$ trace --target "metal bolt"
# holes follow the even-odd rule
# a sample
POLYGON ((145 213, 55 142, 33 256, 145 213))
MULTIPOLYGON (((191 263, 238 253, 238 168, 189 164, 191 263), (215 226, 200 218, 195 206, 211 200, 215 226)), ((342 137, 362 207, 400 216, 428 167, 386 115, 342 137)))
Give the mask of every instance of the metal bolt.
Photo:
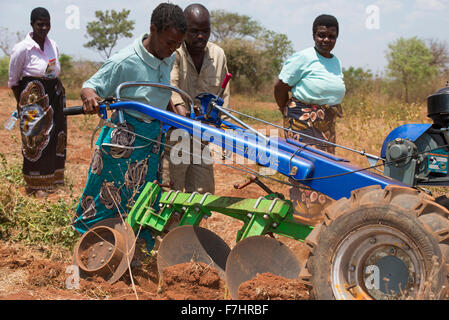
POLYGON ((104 242, 100 242, 99 245, 102 246, 104 245, 104 242))
POLYGON ((103 258, 100 262, 103 263, 105 262, 103 258))
POLYGON ((200 208, 199 207, 195 207, 195 209, 193 209, 197 212, 201 211, 200 210, 200 208))
POLYGON ((397 252, 396 251, 394 248, 391 248, 389 251, 390 254, 393 255, 397 252))
POLYGON ((107 250, 112 251, 113 249, 113 247, 111 247, 107 250))
POLYGON ((266 213, 263 217, 265 219, 269 219, 269 217, 266 213))
POLYGON ((355 270, 355 266, 354 265, 350 265, 349 267, 349 271, 354 272, 355 270))
POLYGON ((95 258, 96 256, 96 254, 94 254, 93 253, 92 258, 95 258))
POLYGON ((274 228, 275 228, 279 225, 277 223, 273 223, 272 226, 274 228))
POLYGON ((369 241, 371 244, 375 244, 376 243, 376 239, 373 237, 372 236, 369 240, 369 241))
POLYGON ((159 207, 162 208, 163 206, 163 204, 161 203, 159 203, 159 207))
POLYGON ((249 213, 247 215, 248 218, 252 218, 253 214, 249 213))

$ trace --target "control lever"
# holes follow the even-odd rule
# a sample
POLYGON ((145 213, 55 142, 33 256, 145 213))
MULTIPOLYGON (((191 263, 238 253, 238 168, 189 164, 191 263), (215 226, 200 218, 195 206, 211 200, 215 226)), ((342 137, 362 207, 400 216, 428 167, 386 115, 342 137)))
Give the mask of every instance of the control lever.
POLYGON ((236 189, 242 189, 253 183, 255 183, 260 187, 268 194, 275 194, 275 192, 274 192, 256 177, 257 176, 251 175, 248 182, 245 183, 241 185, 239 184, 235 184, 234 187, 236 189))
POLYGON ((167 184, 165 184, 159 183, 156 179, 155 181, 154 179, 153 184, 155 184, 162 188, 167 188, 172 189, 174 185, 174 183, 175 182, 171 181, 167 184))
POLYGON ((218 94, 219 97, 221 97, 228 83, 232 76, 232 74, 231 73, 227 73, 221 85, 221 88, 218 94))

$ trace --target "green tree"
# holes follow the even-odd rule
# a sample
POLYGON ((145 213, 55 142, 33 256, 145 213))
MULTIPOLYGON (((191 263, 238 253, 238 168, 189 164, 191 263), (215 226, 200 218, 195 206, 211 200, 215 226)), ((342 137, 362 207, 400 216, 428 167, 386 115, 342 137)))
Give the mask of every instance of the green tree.
POLYGON ((59 59, 61 70, 60 76, 59 76, 63 83, 66 88, 71 88, 73 84, 73 61, 72 57, 66 54, 62 53, 61 53, 59 57, 59 59))
POLYGON ((220 42, 226 39, 241 39, 245 37, 257 37, 263 29, 257 21, 252 20, 249 16, 245 15, 241 15, 237 13, 228 12, 224 10, 215 10, 211 12, 211 23, 212 29, 211 31, 214 41, 220 42))
POLYGON ((211 14, 212 39, 218 43, 224 50, 226 54, 228 62, 228 67, 234 78, 234 85, 238 91, 259 90, 265 84, 272 81, 280 71, 284 60, 293 53, 293 47, 291 42, 286 35, 275 32, 267 29, 248 16, 221 10, 213 10, 211 14))
POLYGON ((390 77, 399 81, 403 87, 405 102, 410 103, 411 93, 413 89, 425 84, 427 82, 438 73, 438 69, 433 63, 434 57, 423 41, 416 37, 405 39, 401 37, 394 42, 388 45, 389 50, 386 56, 388 63, 387 68, 387 72, 390 77))
POLYGON ((66 54, 62 53, 61 55, 60 53, 59 59, 61 70, 61 74, 65 74, 70 72, 73 68, 72 59, 72 57, 66 54))
POLYGON ((225 39, 219 43, 226 53, 228 68, 233 76, 233 82, 238 91, 247 90, 252 87, 259 88, 262 84, 264 82, 262 74, 264 65, 260 63, 259 52, 254 43, 250 41, 242 39, 225 39))
POLYGON ((96 11, 95 13, 97 20, 89 22, 86 29, 87 32, 86 37, 92 39, 83 45, 88 48, 92 48, 98 51, 103 58, 109 58, 112 53, 113 48, 115 47, 119 39, 125 37, 130 39, 133 35, 131 31, 134 30, 134 26, 135 22, 132 20, 128 20, 128 17, 130 10, 123 9, 122 11, 118 12, 114 10, 106 10, 105 12, 101 11, 96 11))
POLYGON ((373 77, 371 70, 363 70, 363 68, 355 68, 351 66, 347 69, 343 68, 344 80, 346 88, 346 94, 359 93, 367 93, 371 88, 373 77))
POLYGON ((5 57, 0 58, 0 84, 2 85, 6 85, 8 81, 9 71, 9 64, 10 58, 7 56, 3 56, 5 57))

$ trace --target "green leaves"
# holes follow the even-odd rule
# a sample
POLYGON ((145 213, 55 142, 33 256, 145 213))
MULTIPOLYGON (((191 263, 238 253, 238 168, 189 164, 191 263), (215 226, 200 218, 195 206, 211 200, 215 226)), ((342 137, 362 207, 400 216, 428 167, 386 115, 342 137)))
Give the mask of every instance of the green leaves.
POLYGON ((346 95, 357 92, 358 93, 366 93, 372 90, 373 84, 373 80, 374 78, 371 70, 363 70, 363 68, 355 68, 351 66, 347 69, 343 68, 344 80, 346 88, 346 95))
POLYGON ((389 52, 388 50, 386 57, 388 62, 387 69, 387 75, 401 82, 404 89, 404 97, 406 102, 411 101, 411 92, 413 88, 418 87, 433 78, 438 72, 438 68, 433 64, 434 58, 431 52, 426 46, 423 41, 415 37, 408 39, 401 38, 388 45, 389 52))
POLYGON ((245 15, 241 15, 237 13, 226 12, 225 10, 215 10, 211 12, 211 22, 212 30, 211 30, 214 41, 220 42, 226 39, 241 39, 247 37, 257 37, 263 29, 258 22, 254 21, 251 17, 245 15))
POLYGON ((122 11, 118 12, 114 10, 98 11, 95 12, 97 20, 88 23, 86 29, 87 33, 86 37, 92 39, 83 45, 88 48, 92 48, 96 50, 105 58, 109 58, 112 53, 112 49, 116 46, 118 40, 124 37, 131 38, 133 35, 131 31, 134 30, 134 26, 135 22, 132 20, 128 20, 128 17, 130 10, 123 9, 122 11))
POLYGON ((5 85, 7 84, 9 71, 9 66, 10 58, 7 56, 3 56, 5 57, 0 58, 0 84, 5 85))
POLYGON ((24 184, 21 166, 19 163, 11 165, 7 163, 5 156, 0 153, 0 178, 3 182, 0 186, 0 239, 10 241, 20 241, 27 244, 32 244, 50 247, 63 247, 70 250, 79 238, 79 234, 74 231, 71 225, 71 221, 74 214, 78 199, 72 197, 68 200, 64 199, 60 199, 56 202, 49 200, 38 200, 30 196, 23 195, 19 190, 24 184))
POLYGON ((212 38, 224 49, 227 59, 228 67, 234 78, 233 82, 238 91, 250 91, 259 90, 264 84, 271 83, 280 71, 284 60, 293 53, 293 47, 291 42, 286 35, 274 32, 265 28, 248 16, 221 10, 213 10, 211 14, 212 38))

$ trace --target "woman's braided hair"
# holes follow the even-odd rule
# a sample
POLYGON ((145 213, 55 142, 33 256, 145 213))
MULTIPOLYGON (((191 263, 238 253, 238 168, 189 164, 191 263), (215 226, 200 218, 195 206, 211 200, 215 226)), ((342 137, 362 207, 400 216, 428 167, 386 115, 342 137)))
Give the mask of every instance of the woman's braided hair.
POLYGON ((182 10, 179 6, 169 3, 161 3, 156 7, 152 13, 151 18, 151 24, 155 26, 157 31, 160 32, 164 31, 172 27, 179 32, 184 33, 187 31, 187 26, 184 14, 182 10))

